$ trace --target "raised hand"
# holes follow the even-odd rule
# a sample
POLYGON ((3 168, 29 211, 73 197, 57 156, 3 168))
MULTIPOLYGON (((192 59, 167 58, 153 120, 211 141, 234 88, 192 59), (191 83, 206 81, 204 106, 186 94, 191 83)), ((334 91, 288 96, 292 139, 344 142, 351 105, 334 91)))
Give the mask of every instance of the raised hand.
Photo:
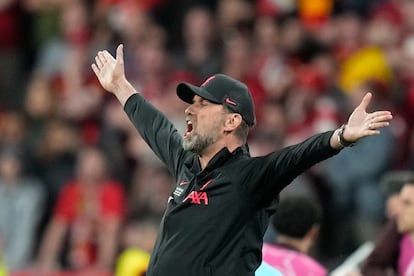
POLYGON ((392 119, 392 115, 390 111, 376 111, 368 114, 366 110, 372 98, 372 93, 367 93, 364 97, 359 105, 355 108, 353 112, 350 116, 348 120, 347 126, 344 132, 344 136, 345 140, 350 142, 354 142, 362 138, 367 136, 371 136, 380 134, 379 128, 385 127, 389 125, 389 121, 392 119))
POLYGON ((114 93, 125 81, 124 63, 123 54, 123 45, 121 44, 117 47, 116 54, 116 59, 106 50, 98 52, 95 58, 95 63, 91 66, 99 81, 103 88, 108 91, 114 93))

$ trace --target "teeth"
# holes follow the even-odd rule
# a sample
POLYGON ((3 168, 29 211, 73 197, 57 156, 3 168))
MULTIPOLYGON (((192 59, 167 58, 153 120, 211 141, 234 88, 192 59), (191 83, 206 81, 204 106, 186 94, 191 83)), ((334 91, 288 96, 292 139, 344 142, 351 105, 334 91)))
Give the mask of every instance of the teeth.
POLYGON ((191 120, 186 120, 187 128, 187 133, 190 133, 193 129, 193 124, 191 120))

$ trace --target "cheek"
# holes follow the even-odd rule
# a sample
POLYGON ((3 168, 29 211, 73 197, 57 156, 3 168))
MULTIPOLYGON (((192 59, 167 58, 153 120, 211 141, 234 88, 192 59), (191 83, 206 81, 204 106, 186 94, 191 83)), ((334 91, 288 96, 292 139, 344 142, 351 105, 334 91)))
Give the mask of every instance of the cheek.
POLYGON ((409 210, 409 212, 406 212, 405 215, 406 220, 410 221, 410 224, 413 225, 414 225, 414 208, 413 210, 409 210))
POLYGON ((213 123, 214 125, 215 118, 213 115, 209 114, 201 114, 198 116, 197 125, 197 131, 201 133, 208 133, 212 127, 213 123))

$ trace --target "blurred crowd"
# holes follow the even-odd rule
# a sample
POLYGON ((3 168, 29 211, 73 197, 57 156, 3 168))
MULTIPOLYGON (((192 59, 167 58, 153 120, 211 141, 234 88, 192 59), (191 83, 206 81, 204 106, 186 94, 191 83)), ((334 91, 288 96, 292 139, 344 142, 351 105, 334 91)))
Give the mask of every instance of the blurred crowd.
POLYGON ((311 254, 329 268, 334 266, 365 241, 372 240, 385 220, 385 194, 379 183, 384 174, 393 170, 413 170, 414 163, 414 1, 405 0, 142 0, 0 0, 0 249, 8 271, 34 269, 38 271, 84 269, 103 271, 123 270, 135 255, 145 266, 161 218, 174 182, 170 174, 141 139, 114 97, 101 89, 90 67, 97 50, 108 49, 112 54, 119 43, 124 43, 126 74, 138 91, 171 119, 180 132, 185 129, 184 110, 186 106, 176 97, 175 88, 181 80, 199 85, 212 74, 221 72, 245 82, 253 94, 258 123, 249 137, 250 152, 254 157, 303 140, 313 134, 339 127, 367 91, 375 94, 369 110, 386 109, 394 113, 392 125, 376 137, 367 138, 339 155, 316 166, 298 178, 282 193, 306 195, 321 204, 323 213, 320 235, 311 254))

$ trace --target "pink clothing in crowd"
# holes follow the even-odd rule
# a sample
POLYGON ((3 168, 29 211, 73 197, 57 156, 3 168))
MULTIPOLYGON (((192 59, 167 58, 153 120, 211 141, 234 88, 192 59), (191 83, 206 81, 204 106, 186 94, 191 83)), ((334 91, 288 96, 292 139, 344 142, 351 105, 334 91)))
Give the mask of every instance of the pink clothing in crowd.
POLYGON ((298 251, 273 245, 268 244, 264 244, 262 252, 263 252, 263 261, 269 264, 274 268, 278 270, 285 276, 323 276, 327 275, 327 270, 321 265, 309 256, 298 251))
POLYGON ((400 252, 398 264, 398 268, 399 274, 397 275, 406 276, 414 276, 414 242, 412 238, 411 238, 409 234, 404 234, 400 242, 400 252))

